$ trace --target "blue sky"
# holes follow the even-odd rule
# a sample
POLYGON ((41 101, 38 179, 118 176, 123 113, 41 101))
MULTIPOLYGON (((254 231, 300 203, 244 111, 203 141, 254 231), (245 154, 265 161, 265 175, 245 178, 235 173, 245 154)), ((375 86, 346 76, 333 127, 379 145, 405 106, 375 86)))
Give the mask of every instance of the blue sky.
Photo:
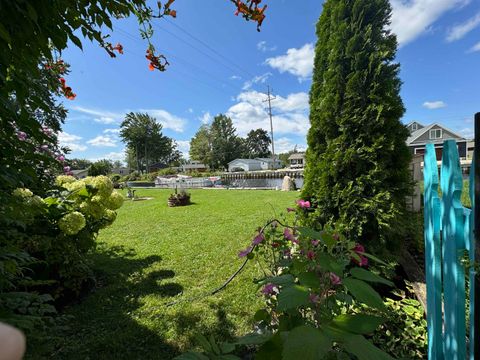
MULTIPOLYGON (((72 46, 63 53, 63 58, 72 66, 67 81, 77 95, 74 101, 64 100, 69 114, 59 139, 73 150, 69 157, 124 160, 124 146, 118 136, 119 124, 128 111, 148 112, 163 124, 165 134, 177 140, 180 150, 188 155, 188 142, 203 123, 209 123, 216 114, 225 113, 231 117, 239 134, 244 136, 249 130, 261 127, 270 130, 265 104, 267 85, 271 86, 276 97, 273 103, 275 146, 276 152, 288 151, 296 145, 301 149, 306 147, 305 135, 308 130, 308 92, 310 87, 314 45, 316 41, 315 25, 322 8, 322 1, 314 0, 291 1, 281 0, 263 0, 268 6, 267 17, 259 33, 255 25, 233 15, 235 8, 229 0, 176 0, 173 7, 177 10, 177 19, 156 20, 154 42, 158 50, 166 55, 171 65, 165 73, 148 71, 148 62, 144 57, 146 45, 139 35, 138 26, 134 19, 123 19, 115 22, 111 43, 121 42, 126 52, 113 60, 96 45, 85 41, 83 51, 72 46)), ((425 124, 438 122, 467 137, 473 134, 473 113, 480 111, 480 0, 390 0, 393 8, 392 29, 397 35, 400 45, 397 58, 401 64, 402 96, 407 110, 402 120, 406 123, 415 120, 425 124)))

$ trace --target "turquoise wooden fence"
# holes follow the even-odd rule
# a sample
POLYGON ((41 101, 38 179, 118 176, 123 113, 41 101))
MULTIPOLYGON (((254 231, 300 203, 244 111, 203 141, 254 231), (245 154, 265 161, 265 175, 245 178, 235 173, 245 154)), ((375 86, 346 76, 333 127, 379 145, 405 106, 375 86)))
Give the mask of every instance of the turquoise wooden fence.
MULTIPOLYGON (((473 231, 474 224, 473 211, 462 206, 461 199, 463 180, 456 142, 452 140, 444 141, 440 178, 441 198, 438 193, 439 175, 434 144, 427 144, 424 162, 424 209, 425 267, 427 290, 428 353, 431 360, 453 360, 474 359, 474 341, 470 342, 467 350, 467 320, 469 324, 469 338, 474 339, 474 268, 465 265, 474 262, 475 251, 473 231), (466 270, 469 277, 469 307, 466 306, 466 270)), ((473 210, 474 202, 474 172, 473 163, 470 173, 469 194, 473 210)))

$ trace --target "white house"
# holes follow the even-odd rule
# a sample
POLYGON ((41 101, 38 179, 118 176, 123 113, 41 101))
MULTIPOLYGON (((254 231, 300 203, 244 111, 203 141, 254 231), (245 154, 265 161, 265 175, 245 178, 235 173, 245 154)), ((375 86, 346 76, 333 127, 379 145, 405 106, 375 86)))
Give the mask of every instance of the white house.
POLYGON ((208 166, 204 164, 199 161, 195 160, 191 160, 189 163, 182 165, 181 166, 181 171, 184 172, 192 172, 194 171, 203 172, 208 170, 208 166))
POLYGON ((82 169, 78 170, 72 170, 73 176, 78 179, 82 179, 87 177, 88 175, 88 169, 82 169))
POLYGON ((275 159, 275 163, 272 158, 257 158, 253 159, 236 159, 228 163, 228 172, 247 171, 254 171, 267 170, 278 169, 282 167, 282 163, 279 159, 275 159))
POLYGON ((111 171, 112 174, 117 174, 122 176, 130 174, 132 172, 130 168, 126 167, 121 167, 117 168, 113 168, 111 171))

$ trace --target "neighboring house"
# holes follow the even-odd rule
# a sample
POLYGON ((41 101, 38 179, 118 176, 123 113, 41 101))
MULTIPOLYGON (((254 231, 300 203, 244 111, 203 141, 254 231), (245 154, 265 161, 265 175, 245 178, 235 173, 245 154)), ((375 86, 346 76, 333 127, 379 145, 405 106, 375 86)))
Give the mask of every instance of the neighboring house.
POLYGON ((305 162, 305 153, 303 152, 298 152, 300 153, 295 153, 290 155, 288 158, 289 163, 289 167, 292 169, 300 169, 304 168, 305 162))
POLYGON ((425 126, 417 122, 412 122, 407 125, 407 127, 411 133, 406 142, 413 154, 424 154, 426 144, 433 143, 436 150, 437 160, 441 160, 443 145, 444 140, 451 139, 456 140, 460 159, 467 159, 467 141, 465 138, 442 125, 435 123, 425 126))
POLYGON ((474 150, 475 142, 474 140, 471 140, 467 142, 467 159, 473 159, 473 154, 474 150))
POLYGON ((193 171, 200 172, 204 172, 208 170, 208 166, 204 164, 199 161, 195 160, 192 160, 188 163, 180 166, 182 172, 195 172, 193 171))
POLYGON ((256 158, 253 160, 257 160, 261 162, 261 166, 262 170, 274 170, 282 168, 282 161, 276 157, 274 161, 272 158, 256 158))
POLYGON ((149 172, 154 172, 163 169, 167 168, 168 166, 167 164, 160 162, 156 162, 158 163, 150 164, 148 167, 149 172))
POLYGON ((272 158, 257 158, 253 159, 236 159, 228 163, 228 172, 247 171, 254 171, 267 170, 278 169, 282 167, 282 163, 279 159, 275 159, 275 163, 272 158))
POLYGON ((122 167, 118 168, 113 168, 111 171, 112 174, 117 174, 122 176, 130 174, 131 170, 130 168, 125 167, 122 167))
POLYGON ((78 179, 82 179, 87 177, 88 175, 88 169, 83 169, 79 170, 72 170, 73 176, 78 179))

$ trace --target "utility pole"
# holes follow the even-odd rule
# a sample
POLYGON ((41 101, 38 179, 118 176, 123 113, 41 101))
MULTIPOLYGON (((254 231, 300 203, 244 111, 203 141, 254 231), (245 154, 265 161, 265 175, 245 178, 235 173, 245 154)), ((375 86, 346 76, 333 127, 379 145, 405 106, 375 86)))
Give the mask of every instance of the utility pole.
POLYGON ((268 102, 268 110, 270 121, 271 132, 272 152, 272 161, 273 161, 272 165, 272 169, 275 170, 275 159, 274 140, 273 129, 272 112, 271 101, 275 99, 277 97, 272 96, 272 94, 269 84, 267 87, 267 96, 268 96, 266 100, 263 100, 263 102, 268 102))

